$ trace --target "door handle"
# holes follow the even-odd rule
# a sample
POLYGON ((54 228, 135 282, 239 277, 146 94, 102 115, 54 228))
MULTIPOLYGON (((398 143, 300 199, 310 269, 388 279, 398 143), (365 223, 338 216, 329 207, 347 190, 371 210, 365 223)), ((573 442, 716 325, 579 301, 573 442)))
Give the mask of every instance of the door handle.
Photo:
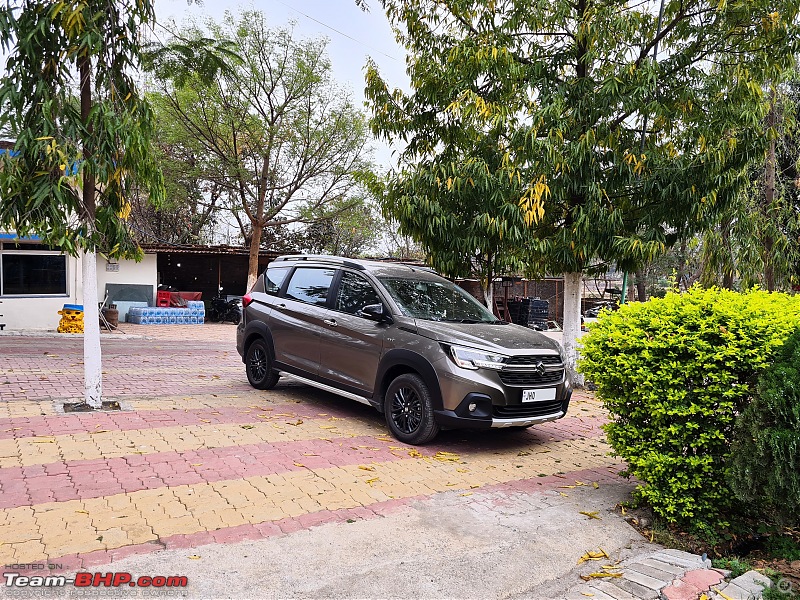
POLYGON ((324 319, 323 322, 328 325, 332 327, 337 327, 338 325, 335 319, 324 319))
POLYGON ((286 305, 282 303, 277 305, 280 308, 286 308, 286 305))

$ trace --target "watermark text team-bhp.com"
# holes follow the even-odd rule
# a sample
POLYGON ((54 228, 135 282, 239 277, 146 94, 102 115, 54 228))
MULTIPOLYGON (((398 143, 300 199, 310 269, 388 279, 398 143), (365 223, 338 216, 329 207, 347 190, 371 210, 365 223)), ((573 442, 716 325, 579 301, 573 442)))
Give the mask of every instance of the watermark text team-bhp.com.
POLYGON ((76 588, 161 588, 184 588, 189 584, 186 576, 173 575, 169 576, 157 575, 153 576, 145 575, 134 577, 130 572, 79 572, 72 576, 52 574, 52 570, 62 568, 57 564, 33 564, 5 565, 6 569, 14 569, 15 572, 3 572, 3 582, 6 588, 61 588, 72 585, 76 588))

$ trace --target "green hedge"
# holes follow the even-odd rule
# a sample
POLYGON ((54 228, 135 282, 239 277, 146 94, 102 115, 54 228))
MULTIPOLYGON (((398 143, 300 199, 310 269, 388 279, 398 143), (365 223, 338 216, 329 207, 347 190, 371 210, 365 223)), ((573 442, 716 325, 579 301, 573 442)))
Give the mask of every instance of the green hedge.
POLYGON ((732 455, 729 482, 736 495, 760 510, 766 519, 784 525, 800 524, 800 330, 784 344, 777 361, 766 369, 760 380, 755 397, 737 420, 732 455))
POLYGON ((724 525, 724 516, 734 498, 726 482, 735 419, 748 403, 754 382, 792 331, 800 324, 800 298, 755 290, 744 293, 695 287, 685 294, 668 293, 664 298, 624 305, 617 311, 604 314, 584 338, 580 371, 597 386, 597 392, 611 415, 605 430, 614 452, 628 463, 628 472, 641 482, 635 494, 669 522, 691 523, 699 527, 724 525))

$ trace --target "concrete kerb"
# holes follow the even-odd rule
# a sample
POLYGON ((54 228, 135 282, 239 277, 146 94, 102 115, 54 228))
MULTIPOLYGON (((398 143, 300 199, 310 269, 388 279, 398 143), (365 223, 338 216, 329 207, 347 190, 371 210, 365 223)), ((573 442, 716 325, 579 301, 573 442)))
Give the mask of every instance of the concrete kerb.
POLYGON ((581 577, 591 579, 570 589, 564 597, 568 600, 590 597, 606 600, 696 600, 703 598, 722 600, 760 600, 765 588, 773 586, 771 580, 762 574, 753 570, 730 581, 725 581, 731 572, 711 568, 711 560, 700 556, 674 549, 665 549, 660 551, 637 555, 613 565, 605 565, 594 569, 594 577, 588 573, 581 577))

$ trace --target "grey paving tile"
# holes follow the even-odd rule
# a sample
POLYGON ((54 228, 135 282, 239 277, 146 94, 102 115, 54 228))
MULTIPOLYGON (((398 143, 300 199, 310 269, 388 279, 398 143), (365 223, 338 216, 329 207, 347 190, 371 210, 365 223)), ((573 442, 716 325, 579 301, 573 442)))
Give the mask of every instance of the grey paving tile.
POLYGON ((623 579, 628 580, 655 591, 658 591, 670 583, 657 578, 631 570, 624 570, 623 579))
POLYGON ((677 566, 683 567, 687 569, 693 569, 704 568, 705 566, 704 562, 698 557, 692 555, 694 558, 689 559, 669 554, 663 551, 661 551, 651 556, 650 558, 662 561, 677 566))
POLYGON ((643 600, 657 600, 660 596, 659 592, 641 585, 633 581, 624 578, 616 581, 615 585, 631 594, 636 598, 643 600))
POLYGON ((772 587, 772 581, 764 575, 755 571, 748 571, 748 572, 732 580, 731 583, 745 590, 758 597, 763 593, 763 589, 766 588, 772 587))
POLYGON ((638 559, 636 562, 640 564, 646 565, 673 575, 676 578, 683 575, 687 570, 683 567, 674 565, 657 559, 647 558, 643 559, 638 559))
POLYGON ((641 561, 637 561, 623 566, 626 572, 634 571, 641 574, 648 576, 663 582, 661 587, 663 587, 670 584, 675 578, 674 574, 658 568, 645 564, 641 561))
POLYGON ((637 600, 637 597, 616 585, 611 581, 602 581, 590 586, 603 592, 616 600, 637 600))
POLYGON ((732 583, 729 583, 717 588, 718 595, 723 598, 727 598, 730 600, 756 600, 761 597, 761 594, 755 595, 749 591, 742 588, 732 583))

